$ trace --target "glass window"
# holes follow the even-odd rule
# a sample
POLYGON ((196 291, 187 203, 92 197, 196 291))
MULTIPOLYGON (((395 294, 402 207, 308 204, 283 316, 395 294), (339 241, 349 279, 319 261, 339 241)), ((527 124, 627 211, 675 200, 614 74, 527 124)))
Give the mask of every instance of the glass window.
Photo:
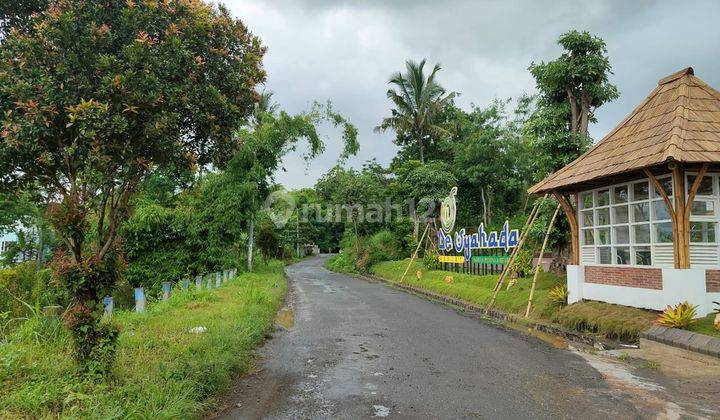
POLYGON ((598 262, 601 264, 611 264, 612 262, 611 248, 609 247, 599 247, 598 250, 598 262))
MULTIPOLYGON (((663 178, 658 178, 658 181, 663 188, 665 192, 668 196, 672 196, 673 192, 672 177, 665 177, 663 178)), ((654 185, 653 183, 654 198, 662 198, 662 195, 654 185)))
POLYGON ((598 207, 605 206, 609 205, 610 199, 610 194, 609 189, 606 189, 598 191, 597 200, 598 200, 597 205, 598 207))
POLYGON ((628 247, 616 247, 615 250, 615 263, 618 264, 623 265, 627 265, 631 263, 630 258, 630 248, 628 247))
POLYGON ((615 236, 615 242, 613 243, 620 244, 629 244, 630 237, 629 228, 628 226, 619 226, 614 228, 615 236))
POLYGON ((617 206, 613 207, 613 216, 614 218, 613 223, 619 224, 620 223, 627 223, 629 220, 628 208, 625 204, 621 206, 617 206))
POLYGON ((608 228, 598 228, 597 231, 597 244, 602 245, 609 245, 610 243, 610 229, 608 228))
POLYGON ((633 226, 633 243, 640 244, 650 244, 650 231, 649 224, 641 224, 633 226))
POLYGON ((592 193, 588 192, 586 193, 581 194, 581 198, 582 208, 585 209, 592 208, 593 206, 593 198, 592 193))
POLYGON ((649 186, 647 181, 639 183, 633 184, 633 200, 635 201, 644 200, 649 198, 649 186))
POLYGON ((609 225, 610 223, 610 209, 608 208, 601 208, 596 210, 597 212, 597 224, 598 226, 609 225))
MULTIPOLYGON (((709 196, 713 195, 713 178, 710 176, 704 176, 697 191, 696 195, 700 195, 709 196)), ((688 178, 687 186, 688 192, 690 191, 694 182, 697 177, 692 175, 691 174, 688 178)))
POLYGON ((594 225, 593 216, 593 211, 591 210, 583 210, 582 213, 583 226, 592 226, 594 225))
POLYGON ((625 185, 613 188, 613 204, 626 203, 627 203, 628 199, 628 187, 625 185))
POLYGON ((714 201, 698 200, 694 200, 691 206, 691 215, 698 216, 715 216, 715 208, 714 210, 715 205, 714 201))
POLYGON ((649 203, 645 202, 640 203, 632 204, 633 210, 633 222, 644 222, 649 221, 649 203))
POLYGON ((651 265, 651 252, 650 247, 634 247, 635 257, 635 265, 651 265))
POLYGON ((653 210, 653 214, 654 220, 669 220, 671 219, 670 215, 669 210, 664 200, 656 200, 652 202, 653 210))
POLYGON ((582 230, 583 240, 583 245, 594 245, 594 233, 593 229, 584 229, 582 230))
POLYGON ((672 223, 668 222, 664 222, 662 223, 657 223, 653 224, 654 234, 654 239, 653 237, 655 243, 673 243, 673 236, 672 223))
POLYGON ((690 241, 696 243, 716 243, 716 222, 690 222, 690 241))

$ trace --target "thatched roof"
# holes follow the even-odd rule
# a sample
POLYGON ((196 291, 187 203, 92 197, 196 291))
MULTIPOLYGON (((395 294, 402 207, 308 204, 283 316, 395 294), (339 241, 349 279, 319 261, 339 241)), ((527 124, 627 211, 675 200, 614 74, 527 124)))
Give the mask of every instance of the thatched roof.
POLYGON ((529 193, 543 193, 554 189, 567 190, 584 183, 596 181, 671 161, 693 163, 720 162, 720 93, 695 76, 690 67, 659 80, 658 85, 642 103, 614 129, 588 151, 566 166, 529 189, 529 193))

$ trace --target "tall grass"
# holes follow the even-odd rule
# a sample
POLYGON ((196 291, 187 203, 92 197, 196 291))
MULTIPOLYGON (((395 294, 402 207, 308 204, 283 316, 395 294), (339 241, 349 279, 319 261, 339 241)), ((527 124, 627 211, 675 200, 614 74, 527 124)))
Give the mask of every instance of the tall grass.
POLYGON ((73 363, 70 338, 56 319, 37 317, 26 322, 0 344, 0 418, 197 418, 214 405, 214 397, 226 389, 233 374, 246 372, 251 362, 251 349, 263 340, 272 323, 272 319, 282 303, 286 290, 282 263, 272 262, 265 266, 258 266, 255 273, 243 273, 220 289, 209 291, 176 291, 168 302, 156 302, 144 313, 117 311, 114 318, 122 328, 114 373, 108 378, 89 378, 78 373, 73 363), (193 327, 205 327, 205 333, 191 333, 193 327))

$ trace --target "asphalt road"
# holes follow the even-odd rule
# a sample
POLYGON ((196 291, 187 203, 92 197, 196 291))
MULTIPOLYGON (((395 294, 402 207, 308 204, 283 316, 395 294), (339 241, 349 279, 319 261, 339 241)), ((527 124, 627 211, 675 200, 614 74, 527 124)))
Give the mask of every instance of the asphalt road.
POLYGON ((282 313, 280 323, 286 325, 262 349, 258 371, 236 384, 223 401, 225 408, 219 418, 481 418, 599 418, 672 418, 683 413, 679 406, 661 397, 663 388, 594 357, 551 346, 535 337, 493 325, 445 306, 391 288, 385 285, 330 272, 321 267, 325 257, 318 257, 287 267, 291 285, 288 310, 282 313))

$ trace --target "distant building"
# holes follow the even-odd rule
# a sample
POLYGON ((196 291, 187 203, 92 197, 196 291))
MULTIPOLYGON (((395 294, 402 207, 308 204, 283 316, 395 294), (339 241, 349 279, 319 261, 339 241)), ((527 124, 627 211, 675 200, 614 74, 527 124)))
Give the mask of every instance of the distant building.
POLYGON ((13 244, 17 243, 18 239, 15 232, 9 232, 0 236, 0 256, 6 252, 13 244))

